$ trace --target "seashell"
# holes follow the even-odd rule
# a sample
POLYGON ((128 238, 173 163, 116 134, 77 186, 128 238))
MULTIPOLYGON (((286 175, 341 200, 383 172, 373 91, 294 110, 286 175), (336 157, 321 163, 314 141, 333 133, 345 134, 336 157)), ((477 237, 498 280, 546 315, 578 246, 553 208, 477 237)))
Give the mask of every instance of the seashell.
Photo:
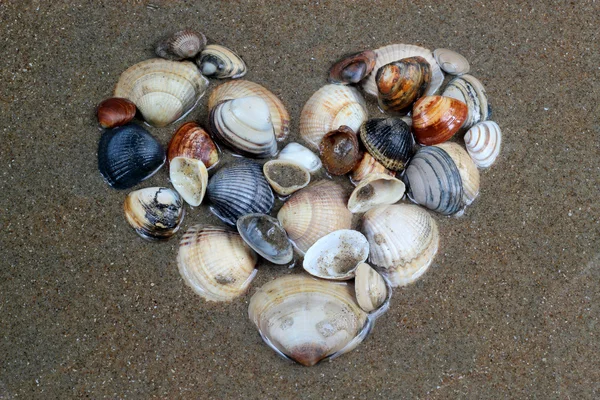
POLYGON ((104 100, 97 106, 97 118, 101 127, 106 128, 112 128, 124 125, 130 122, 135 116, 137 110, 135 104, 128 100, 123 98, 113 98, 115 97, 104 100))
POLYGON ((328 82, 336 84, 346 84, 357 83, 371 73, 375 65, 376 57, 375 52, 366 49, 365 51, 348 55, 339 60, 330 68, 328 82))
POLYGON ((415 202, 429 209, 445 215, 455 214, 463 208, 463 186, 460 173, 456 165, 448 153, 438 147, 432 146, 427 146, 419 149, 412 159, 406 170, 404 177, 409 189, 409 197, 415 202))
POLYGON ((388 296, 388 289, 383 277, 365 262, 359 264, 355 271, 355 296, 360 307, 366 312, 371 312, 383 306, 388 296))
POLYGON ((303 267, 307 272, 314 276, 325 279, 338 280, 347 280, 354 277, 354 272, 358 265, 367 259, 369 252, 369 245, 363 234, 357 231, 346 229, 342 229, 330 233, 316 241, 308 250, 304 256, 303 267))
POLYGON ((314 93, 306 103, 303 108, 300 119, 300 135, 314 150, 318 149, 323 136, 327 133, 344 125, 356 132, 362 123, 366 120, 368 115, 365 101, 357 90, 351 87, 339 85, 330 84, 324 86, 314 93))
POLYGON ((184 157, 174 157, 170 164, 170 179, 173 186, 185 201, 192 206, 197 206, 201 204, 205 194, 208 181, 208 173, 206 168, 202 161, 196 159, 184 157))
POLYGON ((439 246, 439 236, 437 224, 428 212, 415 205, 403 204, 395 204, 373 208, 364 214, 362 221, 362 231, 369 242, 370 248, 369 260, 371 264, 381 268, 381 272, 389 281, 392 287, 404 286, 416 281, 427 270, 434 258, 439 246))
POLYGON ((294 162, 305 168, 311 173, 318 171, 322 166, 320 158, 307 148, 297 143, 293 142, 287 145, 279 152, 278 157, 279 160, 284 160, 294 162))
POLYGON ((480 176, 477 167, 465 149, 462 148, 459 144, 452 142, 446 142, 435 146, 444 150, 451 157, 459 172, 461 179, 463 191, 463 201, 464 205, 470 205, 479 194, 480 182, 480 176))
POLYGON ((161 168, 165 161, 165 151, 158 141, 143 127, 134 124, 130 124, 104 131, 101 137, 98 148, 98 167, 106 182, 112 187, 118 189, 126 189, 132 187, 151 176, 161 168))
POLYGON ((480 168, 488 168, 494 163, 500 151, 502 138, 501 131, 497 123, 492 121, 481 122, 470 128, 464 137, 466 148, 469 154, 475 163, 480 168))
POLYGON ((391 176, 395 176, 395 172, 391 171, 387 169, 380 163, 371 156, 368 152, 364 152, 361 160, 351 173, 350 178, 353 184, 357 184, 368 175, 372 173, 378 173, 385 174, 391 176))
POLYGON ((293 162, 284 160, 271 160, 263 165, 263 173, 274 191, 280 195, 285 196, 289 195, 307 186, 310 181, 310 172, 303 167, 293 162))
POLYGON ((176 32, 172 35, 161 40, 157 45, 155 51, 156 55, 162 58, 175 61, 179 61, 184 59, 193 58, 206 46, 207 40, 204 34, 187 29, 176 32))
POLYGON ((467 117, 468 110, 464 103, 453 98, 441 96, 428 96, 420 98, 414 105, 412 118, 413 122, 412 129, 417 142, 424 145, 432 145, 444 142, 449 139, 461 128, 467 117))
POLYGON ((303 255, 320 238, 336 230, 351 228, 352 215, 346 207, 347 197, 342 186, 331 181, 322 180, 296 192, 287 200, 278 213, 277 217, 286 231, 290 239, 298 251, 303 255))
POLYGON ((186 157, 201 160, 205 167, 209 170, 218 163, 220 156, 218 147, 213 141, 208 133, 195 122, 187 122, 177 129, 169 143, 167 151, 167 158, 169 162, 175 157, 186 157))
POLYGON ((247 71, 246 65, 239 55, 238 55, 230 49, 224 46, 212 44, 207 46, 202 52, 197 62, 203 75, 221 79, 230 78, 234 79, 239 78, 245 75, 247 71))
POLYGON ((305 366, 312 366, 324 359, 333 359, 353 349, 365 339, 372 327, 372 321, 354 300, 354 287, 350 283, 321 280, 304 275, 288 275, 276 279, 264 285, 251 298, 249 308, 249 318, 256 326, 262 338, 276 353, 285 358, 291 359, 305 366))
POLYGON ((270 113, 267 103, 260 97, 248 97, 226 100, 212 108, 209 118, 209 128, 213 136, 228 146, 244 155, 260 157, 264 158, 274 156, 277 151, 277 144, 270 117, 270 113))
POLYGON ((410 57, 423 57, 429 63, 431 70, 431 81, 425 95, 432 95, 436 93, 441 86, 444 80, 444 76, 431 51, 427 49, 414 45, 400 44, 391 44, 374 50, 377 57, 374 69, 375 73, 371 73, 363 82, 363 88, 366 93, 377 96, 378 91, 376 81, 376 74, 379 69, 389 63, 410 57))
POLYGON ((265 214, 248 214, 241 217, 237 220, 237 228, 243 240, 255 251, 260 255, 272 263, 280 265, 290 263, 293 258, 293 250, 292 245, 289 241, 286 233, 277 219, 265 214))
POLYGON ((459 76, 468 73, 470 69, 470 66, 467 59, 460 54, 448 49, 441 48, 433 50, 433 54, 435 59, 442 70, 449 74, 459 76))
POLYGON ((189 112, 206 90, 208 80, 201 75, 197 67, 192 62, 177 62, 158 58, 144 61, 132 66, 122 73, 115 88, 114 96, 126 98, 134 103, 148 123, 157 127, 163 127, 184 116, 189 112))
POLYGON ((216 87, 211 94, 208 101, 208 107, 209 111, 220 102, 227 100, 246 97, 255 96, 261 97, 268 105, 275 134, 277 141, 283 141, 289 134, 289 127, 290 117, 285 107, 279 98, 262 86, 253 82, 242 80, 237 80, 224 83, 216 87))
POLYGON ((378 205, 393 204, 401 200, 405 192, 405 184, 401 181, 390 175, 377 173, 373 173, 368 175, 363 179, 359 183, 350 196, 347 206, 352 213, 362 213, 378 205))
POLYGON ((488 102, 488 98, 485 89, 480 81, 476 78, 470 75, 462 75, 450 81, 443 92, 443 96, 454 98, 461 101, 467 105, 468 109, 468 115, 464 124, 463 128, 467 129, 479 122, 491 119, 491 107, 488 102))
POLYGON ((415 101, 424 95, 431 81, 431 69, 428 62, 422 57, 411 57, 389 63, 380 68, 376 74, 376 82, 378 90, 378 103, 382 110, 396 112, 405 112, 410 110, 410 108, 415 101))
POLYGON ((351 171, 360 161, 362 157, 357 136, 353 130, 347 126, 343 125, 338 128, 327 133, 321 141, 319 146, 322 162, 328 172, 333 175, 343 175, 351 171))
POLYGON ((394 171, 400 171, 404 169, 407 162, 413 154, 414 142, 410 129, 402 119, 398 118, 375 118, 367 120, 360 128, 360 135, 362 142, 370 154, 385 167, 394 171))
POLYGON ((128 194, 124 202, 124 210, 127 221, 130 225, 143 238, 149 240, 167 240, 178 231, 184 216, 183 202, 180 196, 174 191, 170 189, 161 187, 151 187, 134 191, 128 194))
POLYGON ((184 235, 180 243, 177 259, 178 269, 186 284, 191 287, 194 292, 208 301, 230 301, 244 294, 257 272, 255 268, 257 261, 257 255, 242 239, 238 233, 225 228, 215 226, 198 224, 189 228, 184 235))
POLYGON ((207 190, 207 196, 212 205, 211 211, 224 222, 230 225, 235 225, 238 218, 244 215, 254 213, 269 213, 273 206, 274 196, 268 183, 262 173, 261 165, 246 159, 241 159, 225 166, 220 169, 210 178, 207 190))

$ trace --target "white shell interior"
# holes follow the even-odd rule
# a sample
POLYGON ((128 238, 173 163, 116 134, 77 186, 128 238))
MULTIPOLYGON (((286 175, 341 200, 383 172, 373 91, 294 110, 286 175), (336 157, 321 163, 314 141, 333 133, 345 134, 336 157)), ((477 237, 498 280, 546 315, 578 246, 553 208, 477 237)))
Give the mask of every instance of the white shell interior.
POLYGON ((307 148, 298 143, 292 142, 285 146, 280 152, 278 156, 278 160, 284 160, 297 163, 305 168, 310 172, 313 173, 317 171, 322 167, 322 163, 320 159, 317 155, 307 148))
POLYGON ((195 159, 183 157, 174 157, 170 163, 170 179, 173 186, 186 202, 192 206, 196 206, 200 205, 204 197, 206 191, 206 187, 208 183, 208 175, 207 170, 202 161, 195 159))

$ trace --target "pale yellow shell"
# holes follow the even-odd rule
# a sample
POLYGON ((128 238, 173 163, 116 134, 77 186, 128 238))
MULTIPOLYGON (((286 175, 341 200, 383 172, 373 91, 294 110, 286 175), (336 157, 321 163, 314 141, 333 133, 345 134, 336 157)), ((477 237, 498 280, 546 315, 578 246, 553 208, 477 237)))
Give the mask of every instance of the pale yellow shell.
POLYGON ((363 158, 350 174, 350 178, 353 184, 357 184, 368 175, 372 173, 381 173, 386 174, 390 176, 395 176, 395 172, 389 170, 371 156, 368 152, 364 152, 363 158))
POLYGON ((405 184, 396 178, 387 174, 377 173, 371 173, 361 180, 350 196, 348 203, 348 209, 353 213, 360 213, 365 212, 374 207, 380 205, 389 204, 393 204, 401 200, 405 192, 405 184))
POLYGON ((470 129, 464 136, 465 143, 468 153, 479 168, 488 168, 494 163, 499 154, 501 146, 502 136, 500 128, 496 122, 490 121, 486 121, 477 124, 470 129))
POLYGON ((196 159, 184 157, 174 157, 170 163, 170 179, 173 186, 185 201, 192 206, 197 206, 201 204, 205 194, 208 181, 208 173, 206 168, 202 161, 196 159))
POLYGON ((358 303, 363 310, 367 312, 371 312, 381 306, 385 301, 388 294, 387 291, 387 287, 383 278, 381 275, 366 263, 361 263, 357 268, 355 272, 355 292, 358 303))
POLYGON ((463 201, 465 205, 470 205, 475 199, 478 196, 480 187, 480 175, 477 167, 465 149, 455 142, 445 142, 437 145, 449 154, 457 167, 462 181, 463 191, 463 201))

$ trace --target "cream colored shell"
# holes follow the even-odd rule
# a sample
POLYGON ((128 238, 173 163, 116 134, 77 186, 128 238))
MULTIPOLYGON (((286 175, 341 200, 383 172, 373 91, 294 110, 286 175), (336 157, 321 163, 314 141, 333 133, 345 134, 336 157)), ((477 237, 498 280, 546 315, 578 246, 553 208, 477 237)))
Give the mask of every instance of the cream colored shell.
POLYGON ((465 205, 470 205, 475 199, 478 196, 480 187, 480 175, 477 167, 465 149, 455 142, 444 142, 435 146, 441 148, 449 154, 457 167, 461 178, 463 189, 463 201, 465 205))
POLYGON ((192 206, 197 206, 201 204, 205 194, 208 181, 208 173, 206 168, 202 161, 196 159, 184 157, 174 157, 170 163, 170 179, 173 186, 185 201, 192 206))
POLYGON ((390 176, 395 176, 395 172, 391 171, 386 168, 374 158, 367 152, 364 152, 363 157, 357 166, 353 170, 350 175, 351 182, 356 185, 363 179, 368 175, 372 173, 379 173, 386 174, 390 176))
POLYGON ((442 70, 452 75, 462 75, 468 73, 470 70, 470 66, 467 59, 460 54, 454 51, 447 49, 443 48, 439 48, 434 50, 433 54, 435 59, 442 70))
POLYGON ((371 312, 382 306, 388 296, 388 290, 385 281, 381 275, 366 263, 362 263, 356 268, 355 275, 355 292, 358 304, 366 312, 371 312))
POLYGON ((494 163, 499 154, 501 148, 502 136, 500 128, 496 122, 490 121, 486 121, 475 125, 465 134, 464 138, 466 147, 469 154, 475 163, 480 168, 488 168, 494 163))
POLYGON ((289 195, 307 186, 310 181, 310 172, 302 166, 294 162, 285 160, 270 160, 263 165, 263 172, 267 180, 274 191, 280 195, 285 196, 289 195), (294 170, 303 175, 303 180, 292 185, 282 185, 281 181, 278 180, 274 170, 277 166, 281 169, 294 170))
POLYGON ((405 184, 401 181, 390 175, 382 173, 372 173, 367 175, 364 179, 360 181, 350 196, 348 203, 348 209, 353 213, 360 213, 365 212, 374 207, 380 205, 389 204, 393 204, 401 200, 405 192, 405 184))
POLYGON ((294 142, 288 144, 278 153, 278 159, 294 162, 304 167, 312 174, 322 168, 322 163, 319 157, 306 147, 294 142))

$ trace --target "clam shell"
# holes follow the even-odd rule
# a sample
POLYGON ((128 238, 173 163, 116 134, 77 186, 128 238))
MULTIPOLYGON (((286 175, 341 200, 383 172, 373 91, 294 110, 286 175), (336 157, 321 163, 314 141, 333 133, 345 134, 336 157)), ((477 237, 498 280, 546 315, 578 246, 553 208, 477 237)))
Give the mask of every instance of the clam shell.
POLYGON ((431 81, 431 69, 428 62, 421 56, 407 58, 387 64, 382 67, 377 71, 376 80, 378 91, 378 102, 382 110, 394 112, 405 112, 410 110, 410 108, 415 101, 424 95, 431 81))
POLYGON ((238 233, 225 228, 201 224, 193 226, 186 231, 180 243, 177 259, 179 271, 186 284, 192 288, 194 292, 208 301, 230 301, 244 294, 256 274, 257 255, 242 239, 238 233))
POLYGON ((463 128, 467 129, 481 121, 485 121, 491 118, 491 107, 488 102, 488 98, 485 89, 480 81, 476 78, 470 75, 462 75, 450 81, 444 90, 443 96, 454 98, 461 101, 467 105, 468 109, 468 115, 464 124, 463 128))
POLYGON ((459 53, 448 49, 440 48, 434 50, 433 53, 434 57, 441 69, 449 74, 459 76, 468 73, 470 69, 470 66, 467 59, 459 53))
POLYGON ((370 154, 385 167, 394 171, 400 171, 404 169, 406 164, 414 152, 414 140, 409 127, 401 118, 375 118, 367 120, 360 128, 360 134, 361 140, 370 154))
POLYGON ((450 215, 461 211, 464 206, 463 199, 463 186, 459 170, 449 154, 440 148, 433 146, 427 146, 419 149, 408 166, 404 177, 409 189, 409 197, 415 202, 429 209, 445 215, 450 215))
POLYGON ((184 157, 175 157, 170 164, 170 179, 173 186, 185 201, 192 206, 197 206, 201 204, 205 194, 208 181, 208 173, 206 168, 202 161, 196 159, 184 157))
POLYGON ((463 191, 463 203, 466 205, 470 205, 475 199, 478 196, 480 187, 480 176, 477 167, 465 149, 457 143, 451 142, 446 142, 435 146, 444 150, 451 157, 459 171, 462 183, 463 191))
POLYGON ((242 80, 237 80, 224 83, 216 87, 211 94, 208 101, 208 107, 209 111, 220 102, 227 100, 252 96, 257 96, 262 98, 268 105, 275 134, 277 141, 281 141, 288 137, 289 131, 290 116, 280 99, 271 92, 262 86, 253 82, 242 80))
POLYGON ((374 69, 375 73, 371 73, 363 82, 363 88, 366 93, 377 96, 378 91, 376 81, 376 73, 381 67, 394 61, 397 61, 405 58, 419 56, 424 58, 429 64, 431 68, 431 81, 425 95, 432 95, 436 93, 443 83, 444 76, 439 66, 435 60, 431 51, 427 49, 414 45, 400 44, 391 44, 374 50, 377 56, 374 69))
POLYGON ((320 142, 319 149, 322 162, 328 172, 333 175, 343 175, 351 171, 358 163, 362 157, 357 136, 353 130, 343 124, 338 128, 327 133, 320 142))
POLYGON ((263 165, 263 173, 274 191, 280 195, 286 196, 295 192, 307 186, 310 181, 310 172, 303 167, 293 162, 284 160, 271 160, 263 165))
POLYGON ((403 204, 395 204, 373 208, 364 214, 362 221, 362 231, 369 242, 370 248, 369 260, 371 264, 381 268, 381 272, 389 281, 393 287, 404 286, 416 281, 427 270, 434 258, 439 246, 439 235, 437 225, 435 221, 428 212, 415 205, 403 204))
POLYGON ((380 163, 371 156, 368 152, 364 152, 361 160, 351 173, 350 178, 353 184, 357 184, 368 175, 372 173, 378 173, 385 174, 391 176, 395 176, 395 172, 391 171, 387 169, 380 163))
POLYGON ((161 168, 165 161, 165 151, 158 141, 143 127, 133 124, 127 125, 104 131, 101 137, 98 148, 98 167, 106 182, 112 187, 118 189, 126 189, 132 187, 151 176, 161 168))
POLYGON ((238 218, 244 215, 254 213, 261 213, 268 214, 273 207, 274 197, 268 182, 263 175, 261 165, 249 160, 243 159, 221 167, 210 179, 207 189, 207 197, 212 205, 211 211, 227 224, 234 226, 238 218))
POLYGON ((187 122, 177 129, 169 143, 167 151, 167 158, 169 162, 175 157, 186 157, 201 160, 205 167, 209 170, 218 163, 220 156, 219 148, 213 141, 207 132, 195 122, 187 122))
POLYGON ((264 158, 274 156, 277 151, 277 144, 270 116, 270 112, 267 103, 259 96, 248 97, 226 100, 212 108, 209 118, 209 127, 213 137, 235 150, 244 155, 264 158))
POLYGON ((106 128, 112 128, 124 125, 130 122, 135 116, 137 110, 135 104, 128 100, 123 98, 109 98, 100 103, 97 108, 97 118, 101 127, 106 128))
POLYGON ((167 188, 159 187, 151 187, 134 191, 128 194, 124 202, 124 210, 126 219, 132 228, 143 238, 149 240, 167 240, 178 231, 184 216, 183 202, 177 192, 167 188))
POLYGON ((344 57, 338 61, 330 68, 328 81, 331 83, 340 84, 346 84, 357 83, 371 73, 375 65, 376 55, 372 50, 365 50, 365 51, 349 55, 344 57))
POLYGON ((347 197, 342 186, 331 181, 322 180, 296 192, 287 200, 278 213, 277 217, 286 231, 290 239, 298 251, 303 254, 320 238, 336 230, 351 229, 352 215, 346 207, 347 197))
POLYGON ((287 237, 287 235, 277 219, 265 214, 248 214, 241 217, 237 220, 237 228, 243 240, 255 251, 260 255, 272 263, 281 265, 290 263, 293 258, 293 248, 287 237))
POLYGON ((230 78, 234 79, 239 78, 245 75, 247 71, 246 65, 239 55, 238 55, 230 49, 224 46, 212 44, 207 46, 202 52, 200 57, 197 62, 203 75, 221 79, 230 78))
POLYGON ((405 192, 405 183, 387 174, 373 173, 368 175, 359 183, 350 196, 347 206, 352 213, 361 213, 367 211, 375 206, 387 204, 393 204, 401 200, 405 192))
POLYGON ((166 60, 158 58, 144 61, 132 66, 122 73, 115 88, 114 96, 126 98, 133 102, 149 124, 158 127, 163 127, 182 117, 189 112, 206 90, 208 80, 201 75, 197 67, 192 62, 179 62, 166 60))
POLYGON ((417 142, 424 145, 432 145, 441 143, 451 138, 463 125, 467 117, 468 109, 464 103, 453 98, 441 96, 428 96, 420 98, 414 105, 412 117, 413 121, 412 129, 417 142))
POLYGON ((300 134, 304 141, 310 145, 313 149, 317 150, 322 139, 325 134, 344 125, 356 132, 362 123, 366 120, 368 115, 365 102, 360 93, 355 89, 351 87, 340 85, 329 84, 324 86, 314 93, 306 103, 303 108, 300 119, 300 134))
POLYGON ((176 32, 172 35, 165 38, 158 43, 155 50, 156 55, 162 58, 170 60, 179 61, 184 59, 193 58, 203 49, 207 41, 206 37, 201 33, 187 29, 176 32))
POLYGON ((294 162, 305 168, 311 173, 318 171, 322 166, 320 158, 307 148, 297 143, 292 142, 285 146, 278 154, 278 159, 288 161, 294 162))
POLYGON ((382 276, 366 263, 362 263, 355 269, 355 293, 358 304, 365 312, 371 312, 383 306, 388 296, 388 288, 382 276))
POLYGON ((464 136, 465 143, 468 153, 479 168, 488 168, 494 163, 500 151, 502 138, 501 131, 497 123, 492 121, 486 121, 477 124, 470 129, 464 136))
POLYGON ((263 339, 276 353, 285 358, 290 358, 305 366, 311 366, 324 359, 332 359, 353 349, 364 340, 372 326, 371 319, 354 301, 353 284, 321 280, 304 275, 288 275, 274 280, 261 287, 251 298, 249 308, 249 318, 256 326, 263 339))

